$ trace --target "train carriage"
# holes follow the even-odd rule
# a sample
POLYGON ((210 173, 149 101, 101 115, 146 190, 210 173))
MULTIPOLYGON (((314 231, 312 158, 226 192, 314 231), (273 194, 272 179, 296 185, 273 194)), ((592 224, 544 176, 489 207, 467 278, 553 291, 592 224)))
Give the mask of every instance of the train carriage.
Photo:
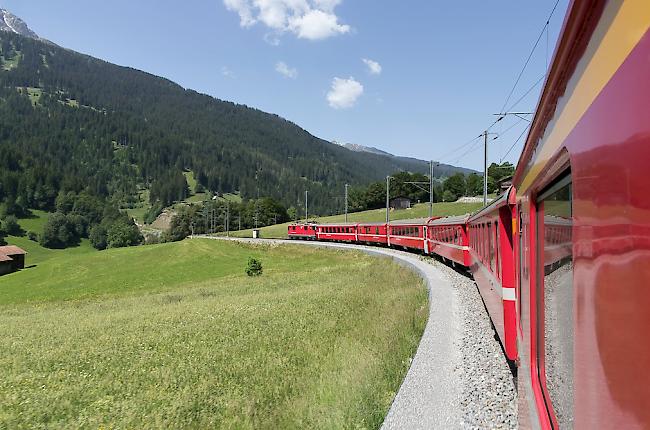
POLYGON ((469 268, 475 280, 508 359, 513 361, 517 359, 517 339, 515 275, 512 222, 515 212, 515 191, 511 188, 491 204, 470 217, 468 221, 469 245, 469 268))
POLYGON ((428 253, 432 254, 436 254, 456 264, 467 267, 470 263, 469 256, 469 241, 467 231, 467 222, 470 215, 462 215, 439 218, 430 220, 427 224, 427 242, 428 253))
POLYGON ((387 230, 387 223, 361 223, 357 225, 358 239, 359 242, 371 244, 371 243, 386 244, 388 243, 387 230))
POLYGON ((520 367, 518 372, 519 418, 521 428, 650 428, 650 344, 646 330, 650 325, 650 210, 648 195, 650 188, 650 60, 650 3, 646 0, 572 1, 513 181, 518 203, 515 254, 517 262, 520 367))
POLYGON ((426 225, 429 219, 424 218, 422 219, 416 219, 393 221, 388 225, 388 238, 387 242, 389 246, 396 247, 402 247, 405 249, 413 249, 428 253, 427 243, 425 239, 426 225))
POLYGON ((327 241, 350 242, 355 242, 358 240, 357 231, 357 224, 353 223, 344 223, 340 224, 328 224, 318 225, 316 233, 318 239, 327 241))

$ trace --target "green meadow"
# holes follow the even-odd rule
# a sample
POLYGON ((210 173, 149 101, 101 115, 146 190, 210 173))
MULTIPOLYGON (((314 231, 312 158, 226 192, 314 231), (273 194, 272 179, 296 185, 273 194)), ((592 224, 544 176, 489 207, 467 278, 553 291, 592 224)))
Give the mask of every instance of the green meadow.
POLYGON ((175 243, 94 252, 84 251, 83 245, 71 251, 36 252, 34 246, 27 262, 32 267, 0 279, 0 428, 378 428, 408 368, 427 319, 427 293, 419 277, 395 264, 359 253, 317 249, 287 245, 242 244, 197 238, 175 243), (260 258, 265 269, 262 277, 248 278, 244 270, 249 256, 260 258))

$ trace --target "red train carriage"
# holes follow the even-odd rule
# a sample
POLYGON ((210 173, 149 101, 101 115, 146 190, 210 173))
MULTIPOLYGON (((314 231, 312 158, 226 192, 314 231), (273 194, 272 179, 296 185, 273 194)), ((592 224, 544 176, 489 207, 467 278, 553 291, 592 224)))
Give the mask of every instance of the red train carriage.
POLYGON ((511 188, 491 204, 469 218, 468 222, 469 242, 470 249, 469 256, 469 268, 476 282, 492 321, 503 346, 508 359, 516 360, 518 355, 517 350, 515 273, 513 249, 513 236, 512 225, 515 212, 515 191, 511 188))
POLYGON ((649 0, 601 1, 572 1, 549 73, 513 180, 518 203, 515 255, 518 261, 519 369, 519 419, 521 428, 650 428, 650 343, 647 332, 650 325, 650 108, 650 6, 649 0))
POLYGON ((288 239, 316 240, 316 235, 317 225, 315 224, 295 223, 297 224, 290 224, 288 227, 288 239))
POLYGON ((463 215, 461 216, 454 216, 435 219, 430 220, 427 224, 427 235, 428 253, 440 255, 446 259, 463 266, 469 266, 470 261, 469 252, 469 241, 467 231, 467 222, 470 215, 463 215))
POLYGON ((406 249, 414 249, 427 252, 425 237, 426 224, 429 219, 412 219, 408 220, 392 221, 388 227, 388 245, 395 247, 400 246, 406 249))
POLYGON ((387 223, 361 223, 357 225, 358 241, 364 243, 372 243, 387 244, 387 223))
POLYGON ((318 240, 349 242, 355 242, 358 240, 357 231, 357 224, 352 224, 346 223, 344 224, 336 224, 318 225, 316 234, 318 240))

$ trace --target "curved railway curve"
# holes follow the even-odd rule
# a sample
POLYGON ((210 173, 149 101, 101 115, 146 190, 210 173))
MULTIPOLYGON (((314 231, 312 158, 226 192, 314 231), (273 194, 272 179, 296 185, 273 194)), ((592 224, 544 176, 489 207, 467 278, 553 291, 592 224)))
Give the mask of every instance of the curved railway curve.
POLYGON ((231 238, 194 235, 194 239, 209 239, 237 241, 247 243, 261 243, 282 244, 288 246, 314 246, 329 249, 360 251, 379 258, 387 258, 417 273, 425 282, 428 291, 429 315, 421 340, 407 373, 395 397, 381 429, 470 428, 516 428, 516 391, 510 370, 502 358, 503 353, 492 329, 489 318, 473 281, 434 259, 399 250, 351 244, 292 240, 231 238))

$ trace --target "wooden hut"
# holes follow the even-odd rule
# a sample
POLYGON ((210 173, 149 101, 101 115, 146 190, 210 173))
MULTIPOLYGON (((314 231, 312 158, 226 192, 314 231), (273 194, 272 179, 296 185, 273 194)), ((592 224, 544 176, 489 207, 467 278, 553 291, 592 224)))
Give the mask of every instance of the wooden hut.
POLYGON ((0 275, 13 272, 25 268, 25 256, 27 252, 16 246, 11 245, 7 246, 0 246, 0 275))

